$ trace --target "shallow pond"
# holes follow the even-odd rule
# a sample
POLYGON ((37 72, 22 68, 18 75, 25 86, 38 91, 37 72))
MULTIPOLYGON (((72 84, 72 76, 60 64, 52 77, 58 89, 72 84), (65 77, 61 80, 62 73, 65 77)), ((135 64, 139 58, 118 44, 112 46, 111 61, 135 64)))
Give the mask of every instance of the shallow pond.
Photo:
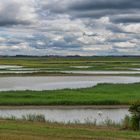
POLYGON ((140 68, 133 68, 130 70, 140 71, 140 68))
POLYGON ((73 88, 82 88, 94 86, 98 84, 99 83, 131 83, 140 82, 140 77, 124 76, 48 76, 44 76, 42 77, 0 77, 0 89, 1 91, 14 90, 52 90, 56 89, 73 88))
POLYGON ((14 65, 0 65, 0 69, 9 69, 14 68, 15 69, 22 68, 22 66, 14 65))
POLYGON ((70 66, 72 68, 76 68, 81 69, 84 68, 82 69, 92 68, 94 66, 70 66))
POLYGON ((14 116, 21 119, 22 115, 35 114, 41 114, 45 116, 46 120, 54 122, 62 122, 66 123, 70 122, 72 123, 76 122, 83 123, 94 123, 96 119, 97 124, 99 124, 109 119, 117 123, 121 122, 122 119, 124 119, 125 115, 129 115, 128 109, 6 109, 2 110, 1 108, 0 112, 0 116, 3 117, 9 117, 14 116))
MULTIPOLYGON (((71 72, 72 74, 140 74, 140 71, 138 71, 138 69, 130 69, 134 71, 60 71, 64 73, 67 73, 70 74, 71 72)), ((140 69, 139 70, 140 70, 140 69)))

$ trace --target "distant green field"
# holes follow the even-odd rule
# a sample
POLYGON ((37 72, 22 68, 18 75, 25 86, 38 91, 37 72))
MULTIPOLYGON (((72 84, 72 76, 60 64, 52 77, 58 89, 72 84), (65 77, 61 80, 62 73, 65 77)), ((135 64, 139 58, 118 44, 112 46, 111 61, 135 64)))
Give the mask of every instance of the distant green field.
POLYGON ((95 87, 90 88, 78 89, 68 89, 49 91, 14 91, 0 92, 0 105, 129 105, 136 101, 140 101, 140 83, 137 83, 133 84, 100 84, 95 87))
POLYGON ((90 125, 80 125, 76 124, 70 125, 72 124, 67 125, 55 123, 44 123, 34 122, 16 121, 0 120, 0 139, 3 140, 139 140, 140 138, 140 131, 133 131, 119 130, 119 128, 107 127, 97 127, 90 125))
POLYGON ((1 57, 0 60, 0 65, 20 65, 25 67, 36 68, 47 68, 50 70, 55 70, 53 69, 62 70, 128 70, 131 68, 140 68, 140 57, 1 57), (75 68, 72 66, 92 66, 88 68, 75 68))

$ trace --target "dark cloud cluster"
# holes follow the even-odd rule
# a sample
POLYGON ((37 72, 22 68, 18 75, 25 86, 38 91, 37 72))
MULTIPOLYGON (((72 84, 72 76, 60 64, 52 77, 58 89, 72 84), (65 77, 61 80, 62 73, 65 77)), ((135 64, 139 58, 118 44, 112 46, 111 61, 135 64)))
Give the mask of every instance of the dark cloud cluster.
POLYGON ((125 15, 113 17, 111 19, 112 22, 119 23, 140 23, 140 15, 134 15, 136 14, 132 15, 131 14, 129 15, 125 15))
POLYGON ((118 23, 137 22, 139 22, 140 20, 140 16, 139 18, 140 10, 139 12, 140 6, 140 1, 138 0, 99 0, 64 0, 66 1, 62 0, 63 1, 57 1, 48 5, 45 6, 49 9, 50 9, 50 11, 58 14, 59 13, 67 13, 71 15, 72 17, 87 18, 98 18, 106 16, 109 16, 112 21, 118 23), (123 16, 118 16, 118 15, 122 15, 123 16))
POLYGON ((114 0, 116 1, 112 0, 85 0, 87 1, 83 0, 77 0, 79 1, 74 1, 69 7, 74 10, 97 10, 110 9, 121 10, 128 9, 126 10, 131 9, 139 9, 140 3, 140 1, 138 0, 114 0))

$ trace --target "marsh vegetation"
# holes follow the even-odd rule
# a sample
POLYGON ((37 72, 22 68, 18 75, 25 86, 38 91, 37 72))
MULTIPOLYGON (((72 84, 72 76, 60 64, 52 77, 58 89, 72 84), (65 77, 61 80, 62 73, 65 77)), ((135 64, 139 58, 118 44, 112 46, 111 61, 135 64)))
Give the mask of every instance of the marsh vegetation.
POLYGON ((18 71, 14 73, 16 74, 14 75, 26 75, 27 73, 31 75, 32 74, 35 73, 39 75, 59 74, 63 75, 64 73, 60 72, 62 71, 80 71, 78 70, 85 71, 94 71, 98 70, 111 71, 136 71, 140 68, 140 57, 75 57, 59 57, 55 56, 57 57, 1 57, 0 60, 0 64, 5 66, 7 65, 15 67, 14 69, 7 67, 2 67, 4 68, 0 69, 1 73, 1 75, 6 75, 6 71, 8 76, 9 74, 10 76, 11 72, 18 71), (31 70, 31 69, 34 70, 31 74, 31 70), (4 70, 5 72, 5 73, 3 72, 4 70))

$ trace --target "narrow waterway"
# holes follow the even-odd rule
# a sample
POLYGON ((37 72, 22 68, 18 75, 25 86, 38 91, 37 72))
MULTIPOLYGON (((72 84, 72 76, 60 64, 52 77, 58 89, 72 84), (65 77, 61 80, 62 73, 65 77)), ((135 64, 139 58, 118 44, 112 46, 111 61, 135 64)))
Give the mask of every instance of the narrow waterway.
POLYGON ((131 83, 140 82, 140 77, 132 76, 47 76, 40 77, 42 76, 38 77, 0 77, 0 91, 17 90, 47 90, 62 89, 69 88, 73 89, 76 88, 80 88, 91 87, 96 85, 100 83, 131 83))

